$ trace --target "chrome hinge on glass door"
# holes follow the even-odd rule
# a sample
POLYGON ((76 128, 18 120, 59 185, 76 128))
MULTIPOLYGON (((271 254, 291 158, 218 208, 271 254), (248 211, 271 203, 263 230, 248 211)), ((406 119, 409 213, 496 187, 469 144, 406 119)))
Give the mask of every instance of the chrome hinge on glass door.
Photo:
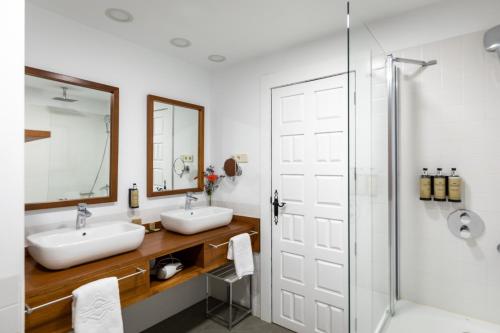
POLYGON ((279 208, 285 207, 286 203, 282 202, 280 204, 279 199, 278 191, 276 190, 275 189, 274 196, 274 201, 272 197, 271 199, 271 203, 273 206, 273 213, 275 226, 278 222, 279 212, 279 208))

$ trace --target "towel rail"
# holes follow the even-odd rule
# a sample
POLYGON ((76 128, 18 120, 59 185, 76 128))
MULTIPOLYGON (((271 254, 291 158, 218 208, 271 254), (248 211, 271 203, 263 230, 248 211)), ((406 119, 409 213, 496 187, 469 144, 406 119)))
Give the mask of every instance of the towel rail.
MULTIPOLYGON (((37 310, 65 300, 70 299, 74 296, 70 295, 66 295, 68 296, 65 296, 37 306, 31 307, 27 304, 25 306, 25 313, 26 315, 30 315, 32 313, 37 310)), ((117 280, 119 281, 148 272, 144 269, 137 267, 136 268, 136 272, 127 275, 119 278, 117 280)))
MULTIPOLYGON (((215 244, 209 244, 210 247, 214 248, 218 248, 223 246, 229 244, 229 240, 228 242, 226 242, 214 245, 215 244)), ((256 231, 251 231, 249 234, 249 236, 253 236, 258 234, 258 232, 256 231)))

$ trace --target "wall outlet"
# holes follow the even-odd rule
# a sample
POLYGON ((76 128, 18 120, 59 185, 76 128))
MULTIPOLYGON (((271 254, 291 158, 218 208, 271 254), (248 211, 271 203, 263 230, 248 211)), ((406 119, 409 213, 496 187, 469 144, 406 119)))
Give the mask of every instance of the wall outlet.
POLYGON ((185 154, 181 155, 181 160, 184 162, 193 162, 194 158, 193 155, 190 155, 185 154))
POLYGON ((234 154, 233 157, 238 163, 248 163, 248 154, 244 153, 240 153, 242 154, 234 154))

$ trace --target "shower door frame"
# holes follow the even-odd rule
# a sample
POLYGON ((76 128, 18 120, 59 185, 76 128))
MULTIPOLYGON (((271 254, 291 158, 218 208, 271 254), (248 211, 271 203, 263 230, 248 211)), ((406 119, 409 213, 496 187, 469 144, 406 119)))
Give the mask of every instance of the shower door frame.
POLYGON ((400 259, 399 255, 400 247, 400 237, 399 228, 400 224, 399 195, 399 124, 399 74, 400 70, 395 63, 402 63, 416 65, 423 67, 431 66, 437 64, 436 60, 426 61, 396 57, 392 54, 388 54, 386 61, 386 74, 388 94, 388 181, 388 187, 389 219, 388 223, 389 245, 389 314, 393 317, 396 313, 396 303, 400 298, 400 259))
POLYGON ((399 117, 398 98, 399 84, 398 79, 399 71, 395 64, 397 59, 392 55, 388 55, 386 63, 386 73, 388 93, 388 176, 388 187, 389 219, 388 223, 389 255, 389 311, 391 316, 395 316, 395 310, 396 302, 399 298, 399 264, 398 260, 399 246, 399 234, 398 230, 399 222, 399 188, 398 184, 399 176, 398 150, 399 134, 399 117))

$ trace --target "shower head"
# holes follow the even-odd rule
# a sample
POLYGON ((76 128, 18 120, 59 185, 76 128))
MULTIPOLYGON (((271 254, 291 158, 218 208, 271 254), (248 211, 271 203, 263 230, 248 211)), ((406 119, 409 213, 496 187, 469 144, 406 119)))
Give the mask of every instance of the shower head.
POLYGON ((490 52, 494 52, 496 51, 500 56, 500 25, 498 25, 494 27, 485 32, 483 41, 485 49, 490 52))
POLYGON ((67 97, 67 92, 68 88, 66 87, 62 87, 62 97, 53 97, 54 100, 56 100, 64 102, 75 102, 78 100, 74 99, 71 99, 67 97))

